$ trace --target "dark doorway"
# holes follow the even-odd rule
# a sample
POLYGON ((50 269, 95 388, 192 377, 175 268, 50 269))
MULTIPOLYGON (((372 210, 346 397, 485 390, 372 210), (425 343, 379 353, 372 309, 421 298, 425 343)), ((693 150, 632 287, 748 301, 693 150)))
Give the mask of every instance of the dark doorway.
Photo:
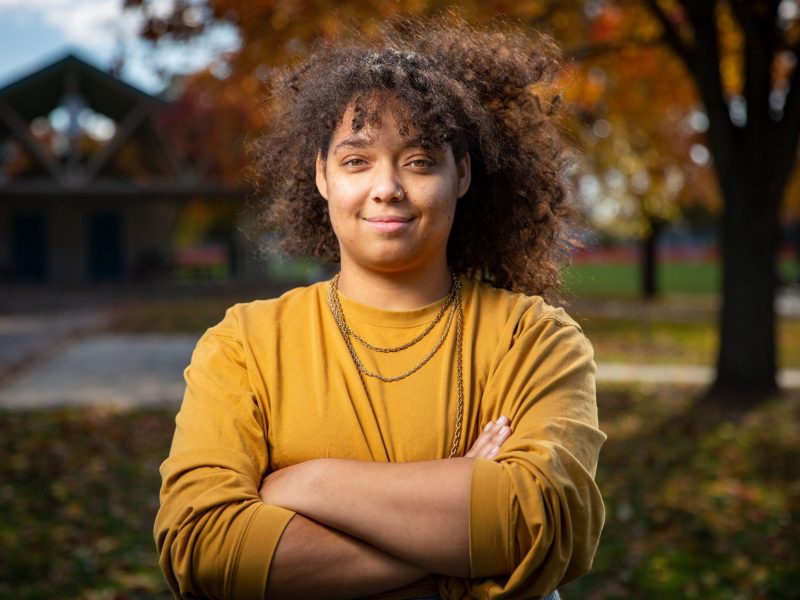
POLYGON ((89 215, 89 273, 92 281, 117 281, 122 278, 123 272, 122 219, 118 213, 110 212, 96 212, 89 215))
POLYGON ((45 220, 43 216, 38 214, 15 214, 11 220, 11 253, 13 269, 12 277, 21 281, 44 281, 47 274, 47 252, 45 226, 45 220))

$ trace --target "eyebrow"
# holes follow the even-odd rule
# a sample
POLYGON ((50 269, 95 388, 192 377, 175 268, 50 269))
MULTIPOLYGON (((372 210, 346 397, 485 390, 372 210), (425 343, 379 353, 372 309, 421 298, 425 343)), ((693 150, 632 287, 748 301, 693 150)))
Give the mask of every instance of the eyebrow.
POLYGON ((364 148, 374 144, 375 139, 368 137, 352 137, 344 140, 338 143, 333 149, 333 153, 335 153, 342 148, 364 148))
MULTIPOLYGON (((372 137, 352 137, 344 139, 333 148, 332 153, 334 154, 342 148, 354 148, 359 149, 369 147, 375 143, 375 139, 372 137)), ((423 148, 423 146, 418 139, 412 139, 404 144, 403 149, 416 148, 423 148)))

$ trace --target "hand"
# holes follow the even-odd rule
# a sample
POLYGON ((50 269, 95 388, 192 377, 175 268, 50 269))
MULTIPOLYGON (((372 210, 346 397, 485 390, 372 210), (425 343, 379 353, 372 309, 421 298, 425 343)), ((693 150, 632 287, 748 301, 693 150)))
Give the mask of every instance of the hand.
POLYGON ((495 421, 490 421, 485 427, 465 456, 468 458, 483 458, 491 460, 496 456, 503 443, 507 440, 511 433, 508 417, 502 416, 495 421))

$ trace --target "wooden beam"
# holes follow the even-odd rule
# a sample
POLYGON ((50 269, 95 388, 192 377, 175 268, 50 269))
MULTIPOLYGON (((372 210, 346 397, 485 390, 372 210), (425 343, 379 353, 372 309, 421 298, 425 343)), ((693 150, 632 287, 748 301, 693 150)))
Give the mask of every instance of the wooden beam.
POLYGON ((162 129, 158 127, 152 118, 149 121, 149 126, 150 132, 155 141, 161 149, 174 176, 180 180, 188 180, 195 179, 194 175, 180 160, 176 154, 172 145, 162 129))
POLYGON ((65 174, 61 167, 47 151, 43 146, 41 142, 31 134, 29 125, 6 100, 0 100, 0 119, 6 123, 15 137, 31 154, 34 159, 55 179, 61 183, 65 182, 65 174))
POLYGON ((134 106, 117 126, 116 132, 112 139, 88 160, 86 167, 80 174, 81 184, 85 185, 96 177, 99 172, 118 154, 126 142, 130 140, 138 128, 142 126, 152 111, 152 106, 147 101, 140 101, 134 106))

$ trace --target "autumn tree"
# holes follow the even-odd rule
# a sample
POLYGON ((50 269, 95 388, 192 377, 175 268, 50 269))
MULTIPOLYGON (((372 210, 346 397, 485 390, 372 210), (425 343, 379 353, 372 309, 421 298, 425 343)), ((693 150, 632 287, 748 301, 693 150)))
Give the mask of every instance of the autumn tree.
MULTIPOLYGON (((800 125, 800 71, 795 66, 800 48, 799 9, 797 0, 488 0, 458 2, 459 10, 471 20, 486 21, 501 12, 526 24, 550 30, 581 64, 616 56, 615 69, 631 67, 633 51, 667 46, 683 64, 684 76, 672 82, 692 81, 708 126, 705 136, 723 203, 720 238, 723 268, 723 282, 717 376, 712 395, 745 403, 765 397, 776 388, 776 362, 774 300, 779 208, 794 165, 800 125)), ((143 15, 143 37, 154 40, 195 38, 218 26, 234 27, 242 41, 240 50, 230 55, 221 88, 256 102, 261 80, 268 78, 271 69, 303 56, 313 38, 333 36, 355 20, 368 33, 382 19, 398 13, 430 15, 457 3, 438 0, 351 0, 345 4, 329 0, 175 0, 167 5, 153 0, 125 0, 126 7, 143 15)), ((608 123, 633 157, 663 146, 657 124, 664 119, 663 104, 651 94, 639 99, 641 121, 608 119, 608 123)), ((653 184, 667 168, 658 156, 633 169, 646 170, 653 184)), ((635 96, 623 110, 634 114, 635 96)), ((657 96, 675 96, 667 90, 657 96)), ((689 164, 686 156, 680 166, 689 164)))
POLYGON ((663 40, 679 56, 696 85, 709 119, 707 137, 724 203, 721 220, 722 280, 722 303, 717 375, 712 391, 716 397, 734 399, 746 405, 776 390, 775 293, 780 204, 795 166, 800 123, 800 69, 795 69, 800 43, 797 2, 790 0, 694 0, 674 1, 645 0, 648 7, 661 24, 663 40))
POLYGON ((684 210, 702 204, 704 211, 717 209, 718 197, 707 164, 709 155, 702 141, 702 134, 707 125, 707 117, 699 110, 697 96, 679 61, 663 46, 653 45, 600 53, 573 64, 571 70, 577 73, 567 76, 572 83, 566 87, 567 103, 574 115, 564 123, 581 151, 578 185, 582 211, 597 230, 618 237, 640 240, 640 293, 645 299, 658 296, 657 251, 660 234, 668 224, 684 219, 684 210))

